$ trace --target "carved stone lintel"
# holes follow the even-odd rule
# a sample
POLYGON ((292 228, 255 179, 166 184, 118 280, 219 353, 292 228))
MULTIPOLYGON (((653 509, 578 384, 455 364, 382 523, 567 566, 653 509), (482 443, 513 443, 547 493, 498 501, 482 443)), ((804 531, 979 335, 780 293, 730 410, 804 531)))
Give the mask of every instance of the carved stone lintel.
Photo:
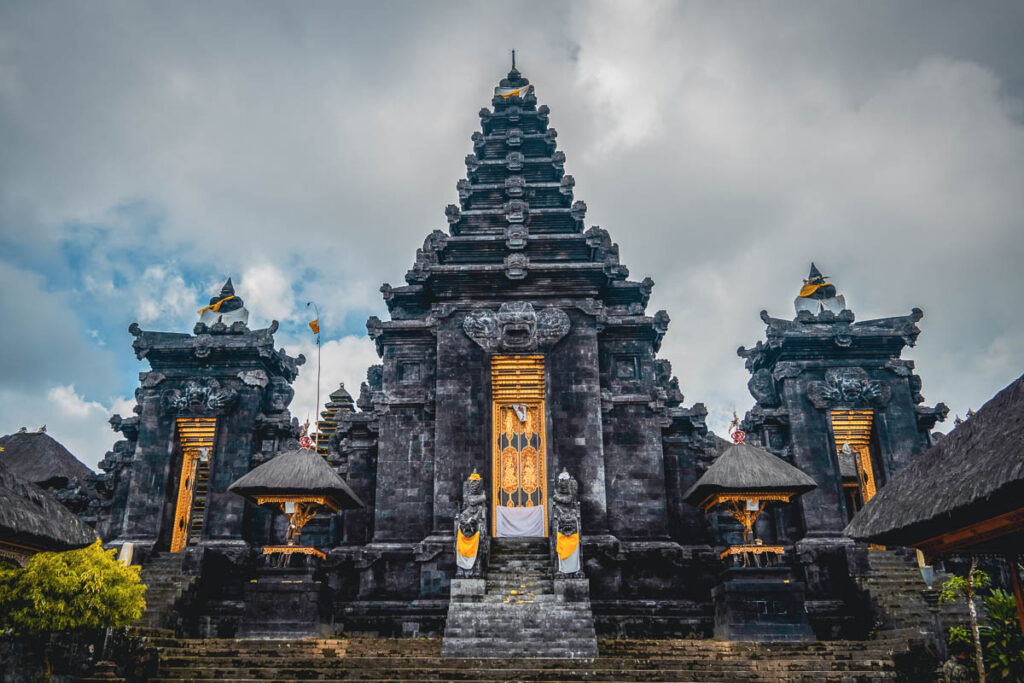
POLYGON ((229 388, 222 388, 216 379, 204 379, 186 381, 180 389, 172 389, 165 392, 163 397, 165 410, 170 413, 190 414, 222 413, 232 406, 237 399, 237 392, 229 388))
POLYGON ((808 387, 808 397, 816 408, 823 409, 839 406, 864 406, 885 407, 891 398, 891 388, 887 383, 870 379, 866 371, 858 367, 849 367, 845 368, 832 368, 826 371, 824 382, 811 382, 808 387))
POLYGON ((502 351, 530 351, 551 348, 569 332, 570 322, 568 315, 559 308, 549 307, 536 312, 532 304, 525 302, 508 302, 501 305, 497 312, 485 309, 471 312, 463 321, 463 331, 487 352, 502 351))

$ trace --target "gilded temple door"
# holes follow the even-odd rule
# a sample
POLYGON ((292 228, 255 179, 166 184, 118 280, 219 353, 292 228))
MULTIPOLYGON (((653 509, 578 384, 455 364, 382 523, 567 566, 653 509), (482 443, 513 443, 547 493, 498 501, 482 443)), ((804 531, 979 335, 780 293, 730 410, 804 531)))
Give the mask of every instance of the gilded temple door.
POLYGON ((547 535, 546 462, 544 384, 544 357, 539 355, 493 356, 492 361, 492 498, 493 502, 492 533, 496 536, 538 537, 547 535))
POLYGON ((179 418, 176 423, 179 446, 182 456, 170 551, 182 552, 190 540, 197 538, 201 534, 205 518, 206 502, 208 491, 210 459, 213 449, 216 426, 216 418, 179 418))

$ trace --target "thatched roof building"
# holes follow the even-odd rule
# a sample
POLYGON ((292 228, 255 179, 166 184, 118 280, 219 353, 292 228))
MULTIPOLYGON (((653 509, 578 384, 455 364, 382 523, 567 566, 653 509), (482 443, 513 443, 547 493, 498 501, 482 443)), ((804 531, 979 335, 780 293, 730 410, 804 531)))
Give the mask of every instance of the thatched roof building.
POLYGON ((93 472, 66 449, 63 445, 46 433, 45 427, 35 432, 22 431, 4 436, 0 436, 0 462, 21 479, 46 488, 62 488, 72 481, 85 482, 87 477, 93 472))
POLYGON ((1024 442, 1020 439, 1024 429, 1024 380, 1022 376, 998 393, 974 415, 925 452, 891 480, 854 518, 844 532, 852 538, 888 544, 918 547, 928 556, 962 552, 1024 553, 1024 442))
POLYGON ((816 488, 816 483, 810 476, 764 449, 744 443, 738 443, 727 448, 714 462, 697 482, 686 491, 683 498, 690 504, 700 506, 714 494, 730 492, 759 493, 789 493, 798 495, 816 488))
POLYGON ((229 486, 228 490, 252 498, 263 496, 323 497, 334 502, 338 509, 354 509, 365 505, 348 485, 321 456, 311 449, 298 449, 281 453, 269 461, 255 468, 229 486))
POLYGON ((62 551, 86 546, 96 540, 97 534, 42 489, 20 478, 0 463, 0 556, 23 561, 26 556, 38 551, 62 551))

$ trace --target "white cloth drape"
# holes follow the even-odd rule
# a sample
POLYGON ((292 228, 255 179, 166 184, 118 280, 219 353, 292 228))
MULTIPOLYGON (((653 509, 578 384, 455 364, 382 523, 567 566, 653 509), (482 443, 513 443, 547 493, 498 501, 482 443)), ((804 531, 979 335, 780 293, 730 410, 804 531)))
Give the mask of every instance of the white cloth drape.
POLYGON ((544 537, 544 510, 543 506, 523 507, 511 507, 497 506, 496 511, 496 531, 498 537, 544 537))
POLYGON ((558 557, 559 567, 559 571, 566 574, 571 574, 580 571, 580 544, 578 544, 575 550, 569 557, 564 560, 558 557))

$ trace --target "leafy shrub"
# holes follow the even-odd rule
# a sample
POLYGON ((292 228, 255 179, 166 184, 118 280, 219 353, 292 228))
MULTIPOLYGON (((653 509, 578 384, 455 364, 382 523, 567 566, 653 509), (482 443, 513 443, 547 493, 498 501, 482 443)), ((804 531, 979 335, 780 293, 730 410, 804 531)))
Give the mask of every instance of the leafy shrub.
POLYGON ((985 665, 989 674, 994 680, 1019 682, 1024 680, 1024 637, 1020 629, 1013 595, 1001 589, 994 589, 984 600, 985 609, 987 614, 987 623, 980 628, 985 652, 985 665))
POLYGON ((97 540, 92 546, 77 550, 58 553, 39 553, 30 558, 25 568, 0 569, 0 628, 9 629, 23 635, 42 635, 58 632, 97 630, 128 625, 140 617, 145 607, 145 587, 139 580, 139 566, 126 567, 116 561, 114 550, 105 551, 97 540))

